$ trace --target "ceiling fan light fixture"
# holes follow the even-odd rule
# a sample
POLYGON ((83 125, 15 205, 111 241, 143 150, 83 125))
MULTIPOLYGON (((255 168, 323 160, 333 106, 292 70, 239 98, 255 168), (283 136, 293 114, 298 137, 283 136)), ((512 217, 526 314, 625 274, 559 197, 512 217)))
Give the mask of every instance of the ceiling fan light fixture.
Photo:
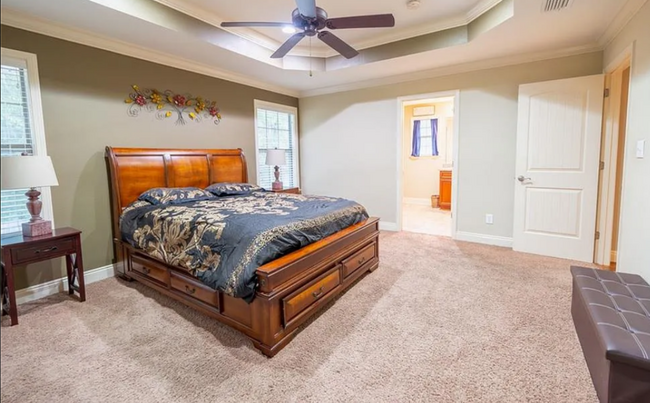
POLYGON ((275 22, 222 22, 221 27, 253 27, 280 28, 283 32, 291 35, 271 56, 271 58, 282 58, 296 46, 305 37, 316 37, 348 60, 356 56, 360 53, 330 31, 324 31, 325 27, 329 30, 364 28, 389 28, 395 26, 395 17, 391 14, 362 15, 334 18, 330 18, 325 10, 316 6, 316 0, 295 0, 298 7, 291 12, 291 23, 275 22))

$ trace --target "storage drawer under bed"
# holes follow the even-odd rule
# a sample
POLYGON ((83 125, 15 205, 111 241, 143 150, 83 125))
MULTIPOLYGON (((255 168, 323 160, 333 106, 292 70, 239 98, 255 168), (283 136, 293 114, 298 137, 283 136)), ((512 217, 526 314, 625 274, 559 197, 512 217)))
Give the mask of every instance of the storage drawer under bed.
POLYGON ((294 318, 314 304, 325 297, 328 293, 336 288, 341 283, 340 270, 339 264, 314 280, 308 283, 296 291, 290 294, 282 300, 284 315, 284 323, 286 327, 294 318))
POLYGON ((171 288, 191 297, 207 304, 213 307, 219 307, 219 296, 217 291, 200 283, 200 282, 172 272, 171 275, 171 288))
POLYGON ((351 274, 357 270, 376 256, 376 244, 372 243, 359 251, 355 253, 351 256, 342 261, 343 271, 343 278, 347 278, 351 274))
POLYGON ((140 258, 135 253, 131 257, 131 269, 141 275, 149 279, 168 285, 170 276, 168 270, 164 268, 158 267, 145 260, 140 258))

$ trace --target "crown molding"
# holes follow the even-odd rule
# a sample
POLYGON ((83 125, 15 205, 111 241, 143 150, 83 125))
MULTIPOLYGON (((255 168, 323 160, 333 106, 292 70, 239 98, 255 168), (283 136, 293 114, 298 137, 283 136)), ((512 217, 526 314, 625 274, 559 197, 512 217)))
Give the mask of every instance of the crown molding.
MULTIPOLYGON (((455 16, 432 24, 421 25, 402 30, 387 31, 385 34, 376 36, 371 39, 352 44, 357 50, 361 50, 390 43, 466 25, 504 0, 482 0, 464 15, 455 16)), ((153 0, 159 3, 192 17, 212 25, 271 50, 277 49, 281 43, 253 29, 247 28, 240 28, 234 29, 220 27, 221 22, 226 20, 214 13, 197 7, 184 0, 153 0)), ((298 46, 289 53, 293 56, 307 56, 326 58, 338 55, 335 51, 328 48, 309 51, 298 46)))
POLYGON ((466 20, 465 24, 468 24, 488 11, 494 7, 498 4, 504 0, 484 0, 480 2, 468 12, 466 16, 466 20))
POLYGON ((126 42, 78 29, 55 23, 50 21, 14 11, 3 7, 0 12, 0 22, 5 25, 37 33, 96 48, 151 62, 176 68, 241 84, 294 97, 298 97, 298 92, 292 89, 267 83, 242 75, 163 52, 156 51, 126 42))
POLYGON ((614 39, 634 17, 647 2, 649 0, 628 0, 618 14, 614 18, 598 41, 598 44, 603 48, 609 45, 614 39))
POLYGON ((311 90, 301 91, 298 97, 303 98, 349 91, 395 84, 432 78, 459 74, 488 69, 514 65, 582 54, 598 51, 602 51, 602 47, 596 43, 581 46, 549 51, 544 51, 520 55, 522 54, 498 58, 488 59, 456 65, 443 67, 369 80, 334 86, 320 88, 311 90))

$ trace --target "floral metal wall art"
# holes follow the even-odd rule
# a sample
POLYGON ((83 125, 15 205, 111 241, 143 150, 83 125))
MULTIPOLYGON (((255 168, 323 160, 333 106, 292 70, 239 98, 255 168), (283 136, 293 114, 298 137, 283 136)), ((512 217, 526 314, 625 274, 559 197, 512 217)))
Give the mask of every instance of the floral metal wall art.
POLYGON ((127 111, 128 115, 133 117, 138 116, 142 110, 146 110, 150 112, 156 112, 157 119, 167 119, 176 116, 176 124, 185 124, 187 118, 198 123, 204 119, 211 120, 216 124, 220 122, 222 117, 220 111, 216 106, 216 102, 205 99, 199 96, 195 97, 189 94, 177 94, 169 90, 163 91, 159 91, 155 89, 141 89, 136 85, 132 86, 133 91, 125 101, 129 106, 127 111))

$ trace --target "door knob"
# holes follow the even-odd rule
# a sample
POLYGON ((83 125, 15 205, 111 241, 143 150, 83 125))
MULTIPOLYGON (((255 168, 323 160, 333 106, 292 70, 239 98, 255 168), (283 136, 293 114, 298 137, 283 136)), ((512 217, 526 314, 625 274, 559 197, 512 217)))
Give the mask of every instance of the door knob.
POLYGON ((522 183, 526 181, 532 180, 530 179, 532 178, 525 177, 522 175, 521 175, 517 177, 517 180, 521 182, 522 183))

